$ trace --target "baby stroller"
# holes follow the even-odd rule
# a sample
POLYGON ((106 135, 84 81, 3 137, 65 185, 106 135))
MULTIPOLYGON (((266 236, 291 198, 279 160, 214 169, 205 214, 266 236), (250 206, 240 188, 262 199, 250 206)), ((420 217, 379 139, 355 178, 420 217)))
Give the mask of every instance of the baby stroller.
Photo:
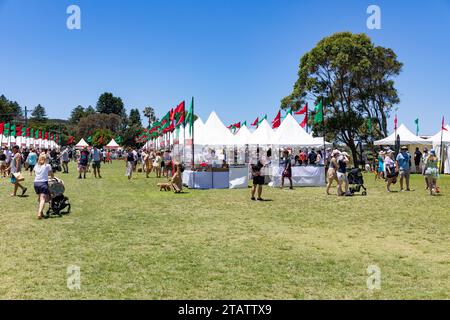
POLYGON ((59 172, 63 171, 62 170, 61 166, 60 159, 56 159, 58 158, 54 159, 51 159, 50 161, 50 165, 52 169, 52 170, 54 173, 59 172))
POLYGON ((350 187, 350 192, 353 196, 353 194, 361 192, 361 189, 363 189, 362 193, 362 197, 367 195, 367 190, 365 186, 364 185, 364 179, 361 170, 362 169, 356 168, 353 169, 352 168, 348 174, 348 180, 350 187))
POLYGON ((55 177, 55 178, 49 180, 49 184, 50 196, 51 197, 49 209, 46 213, 46 217, 51 217, 49 216, 55 215, 60 217, 64 214, 70 214, 71 206, 68 197, 64 196, 65 188, 63 181, 55 177), (67 208, 66 212, 62 211, 67 208))

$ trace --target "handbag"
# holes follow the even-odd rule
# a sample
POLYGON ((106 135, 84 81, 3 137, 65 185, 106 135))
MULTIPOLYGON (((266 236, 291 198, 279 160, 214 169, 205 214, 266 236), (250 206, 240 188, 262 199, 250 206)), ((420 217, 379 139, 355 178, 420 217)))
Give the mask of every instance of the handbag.
POLYGON ((25 179, 21 174, 20 172, 16 172, 18 173, 13 173, 13 175, 17 182, 20 182, 25 180, 25 179))

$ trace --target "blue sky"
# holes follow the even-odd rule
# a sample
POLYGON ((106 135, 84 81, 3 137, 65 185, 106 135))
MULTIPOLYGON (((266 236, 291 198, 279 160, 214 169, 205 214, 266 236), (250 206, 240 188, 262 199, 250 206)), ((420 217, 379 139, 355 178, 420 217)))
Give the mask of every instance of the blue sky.
POLYGON ((128 1, 108 0, 0 0, 0 92, 23 105, 33 107, 39 103, 45 106, 50 117, 66 118, 77 104, 94 106, 100 93, 108 91, 123 98, 128 109, 154 106, 159 116, 182 100, 188 101, 192 95, 196 97, 196 111, 205 121, 211 110, 215 110, 226 124, 244 120, 251 121, 266 113, 272 119, 278 110, 281 98, 289 94, 296 79, 300 57, 324 37, 338 31, 366 32, 376 44, 393 48, 405 65, 403 72, 396 82, 402 102, 399 107, 399 121, 414 129, 414 119, 421 118, 421 134, 433 134, 439 130, 442 114, 450 121, 450 0, 416 1, 369 1, 343 0, 339 1, 263 0, 132 0, 128 1), (378 4, 382 11, 382 30, 368 30, 366 26, 366 10, 369 4, 378 4), (66 8, 72 4, 80 5, 82 30, 71 30, 66 29, 66 8))

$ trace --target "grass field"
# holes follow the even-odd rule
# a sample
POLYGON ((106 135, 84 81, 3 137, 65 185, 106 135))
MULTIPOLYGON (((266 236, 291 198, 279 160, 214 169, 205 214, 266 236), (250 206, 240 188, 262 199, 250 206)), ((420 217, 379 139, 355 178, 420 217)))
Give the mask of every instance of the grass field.
POLYGON ((422 177, 414 176, 412 184, 415 192, 386 194, 383 183, 374 181, 372 176, 365 178, 370 194, 366 197, 339 198, 325 195, 325 188, 299 188, 294 191, 265 188, 263 196, 273 201, 253 202, 249 200, 249 190, 188 190, 180 195, 158 191, 154 176, 147 180, 142 173, 127 182, 123 161, 103 166, 103 180, 95 180, 91 174, 86 180, 77 180, 73 164, 70 175, 58 175, 65 180, 73 211, 69 216, 38 221, 36 217, 36 202, 30 177, 26 182, 30 196, 25 198, 10 198, 11 187, 4 178, 0 180, 0 298, 5 299, 192 299, 450 299, 450 177, 440 178, 442 196, 432 198, 425 192, 422 177), (377 265, 381 270, 381 290, 368 290, 366 282, 368 265, 377 265), (67 289, 67 269, 71 264, 81 267, 81 290, 67 289))

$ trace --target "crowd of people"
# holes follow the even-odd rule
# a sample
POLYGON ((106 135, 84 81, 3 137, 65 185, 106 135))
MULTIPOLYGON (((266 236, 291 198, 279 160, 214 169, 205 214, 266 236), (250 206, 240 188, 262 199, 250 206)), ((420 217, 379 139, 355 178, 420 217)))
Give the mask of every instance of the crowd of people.
POLYGON ((384 179, 388 185, 386 187, 388 192, 392 192, 391 187, 400 180, 400 191, 411 191, 410 182, 410 176, 412 172, 412 164, 414 163, 415 169, 415 173, 423 175, 425 179, 425 186, 431 195, 439 194, 440 192, 437 182, 439 178, 439 160, 435 150, 430 150, 426 147, 424 147, 422 152, 418 146, 412 157, 407 147, 403 146, 397 156, 395 156, 395 152, 391 149, 380 151, 377 158, 377 164, 376 179, 384 179))
MULTIPOLYGON (((15 197, 20 192, 21 197, 27 193, 27 189, 22 183, 25 179, 21 172, 29 172, 30 177, 34 175, 34 188, 39 201, 38 218, 43 218, 43 207, 49 196, 48 179, 54 177, 55 172, 69 173, 69 163, 73 161, 77 164, 78 179, 86 179, 86 174, 92 171, 94 178, 102 179, 101 170, 101 164, 112 163, 112 159, 125 159, 125 175, 131 181, 134 171, 143 172, 148 179, 153 171, 156 178, 166 178, 176 193, 182 192, 182 173, 184 169, 182 164, 173 160, 170 150, 139 149, 129 148, 125 150, 112 151, 95 147, 89 149, 85 147, 81 149, 66 147, 59 149, 29 148, 14 146, 0 148, 0 177, 9 178, 13 188, 11 196, 15 197)), ((425 176, 425 188, 433 195, 440 193, 438 185, 439 171, 439 160, 435 151, 424 147, 422 152, 418 147, 412 156, 405 145, 397 155, 392 149, 381 150, 376 158, 373 166, 367 165, 366 170, 375 172, 375 179, 386 181, 386 190, 392 193, 392 186, 399 182, 401 191, 411 191, 410 178, 413 162, 415 166, 415 173, 425 176)), ((327 182, 326 191, 328 196, 335 181, 338 196, 350 196, 348 173, 351 157, 347 152, 328 148, 323 154, 321 150, 300 150, 294 155, 291 149, 283 150, 280 162, 282 168, 281 189, 285 187, 285 181, 289 181, 289 188, 293 190, 292 171, 292 166, 323 166, 326 171, 327 182)), ((265 179, 262 169, 270 164, 259 161, 250 167, 253 180, 251 195, 251 200, 262 200, 262 187, 265 183, 265 179)))

